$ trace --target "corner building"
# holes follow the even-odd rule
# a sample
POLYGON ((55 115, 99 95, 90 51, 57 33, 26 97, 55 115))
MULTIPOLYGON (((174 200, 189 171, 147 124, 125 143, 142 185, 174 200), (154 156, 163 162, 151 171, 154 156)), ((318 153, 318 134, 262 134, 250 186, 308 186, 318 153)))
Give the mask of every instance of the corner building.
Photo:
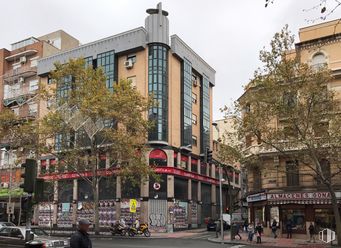
MULTIPOLYGON (((71 58, 82 57, 95 68, 102 66, 107 76, 107 87, 112 88, 114 82, 127 78, 145 97, 152 93, 159 104, 148 112, 148 117, 156 121, 154 129, 150 131, 148 139, 149 150, 146 155, 151 165, 157 165, 156 172, 161 174, 162 181, 159 189, 151 182, 142 183, 140 189, 121 184, 120 178, 115 178, 114 183, 100 183, 100 226, 107 226, 121 218, 129 220, 138 216, 142 222, 148 223, 152 230, 161 232, 198 227, 204 225, 205 218, 216 217, 216 208, 218 177, 214 165, 207 165, 200 161, 200 154, 204 154, 204 149, 212 146, 212 89, 215 83, 215 70, 176 35, 169 36, 168 12, 163 11, 160 2, 155 9, 148 9, 144 26, 106 38, 39 60, 38 73, 44 83, 49 84, 49 73, 54 67, 55 62, 65 63, 71 58), (137 213, 132 215, 129 211, 129 199, 137 199, 137 213)), ((56 190, 53 201, 40 205, 36 218, 40 225, 50 225, 50 215, 52 215, 52 224, 59 227, 73 227, 79 218, 92 218, 93 214, 90 191, 86 183, 74 173, 64 172, 63 177, 63 188, 56 190)), ((53 177, 46 171, 53 171, 53 167, 56 163, 55 158, 48 156, 40 158, 40 176, 50 181, 53 177)), ((101 160, 103 168, 108 167, 110 158, 102 155, 101 160)), ((41 113, 49 110, 41 108, 41 113)))

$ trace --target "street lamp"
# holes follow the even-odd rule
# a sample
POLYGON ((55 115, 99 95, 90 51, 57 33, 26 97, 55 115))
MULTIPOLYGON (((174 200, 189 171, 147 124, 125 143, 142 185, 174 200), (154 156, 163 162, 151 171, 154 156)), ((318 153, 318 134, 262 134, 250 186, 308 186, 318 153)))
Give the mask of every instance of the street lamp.
POLYGON ((222 245, 224 242, 224 238, 223 221, 223 211, 222 194, 222 182, 223 182, 226 180, 222 178, 222 167, 220 163, 219 164, 219 191, 220 201, 219 206, 220 204, 220 218, 221 240, 222 245))
POLYGON ((11 218, 11 205, 12 205, 11 201, 12 201, 11 197, 12 181, 12 164, 10 162, 10 151, 7 151, 5 147, 1 148, 1 151, 7 153, 7 163, 9 167, 9 179, 8 194, 9 192, 8 201, 8 208, 7 206, 8 214, 8 222, 10 222, 11 218))

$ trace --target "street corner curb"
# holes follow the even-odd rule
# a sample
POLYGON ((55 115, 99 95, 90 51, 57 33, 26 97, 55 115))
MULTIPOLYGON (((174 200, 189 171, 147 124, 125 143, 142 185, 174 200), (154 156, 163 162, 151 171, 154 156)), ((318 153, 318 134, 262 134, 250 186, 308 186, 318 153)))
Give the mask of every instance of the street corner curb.
MULTIPOLYGON (((226 244, 241 245, 247 245, 246 243, 242 242, 232 241, 224 240, 223 243, 226 244)), ((214 243, 222 243, 222 241, 220 240, 218 240, 214 238, 208 238, 208 241, 214 243)))

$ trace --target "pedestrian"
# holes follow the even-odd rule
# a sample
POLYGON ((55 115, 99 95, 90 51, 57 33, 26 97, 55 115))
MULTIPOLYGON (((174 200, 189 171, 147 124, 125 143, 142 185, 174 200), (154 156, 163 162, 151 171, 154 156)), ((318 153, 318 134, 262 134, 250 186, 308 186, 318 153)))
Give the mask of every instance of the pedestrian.
POLYGON ((275 239, 277 238, 277 221, 274 219, 271 226, 272 232, 275 239))
POLYGON ((259 222, 255 228, 255 232, 257 239, 257 243, 261 243, 261 238, 263 230, 263 228, 261 224, 259 222))
POLYGON ((89 231, 90 222, 89 221, 85 219, 81 219, 79 222, 78 230, 73 234, 72 235, 70 241, 70 248, 92 248, 92 243, 89 237, 88 231, 89 231))
POLYGON ((254 230, 255 232, 253 222, 252 222, 248 225, 247 229, 248 233, 248 241, 251 243, 253 240, 254 230))
POLYGON ((313 239, 314 244, 316 242, 315 239, 315 231, 316 233, 315 227, 311 221, 311 223, 309 227, 309 238, 310 236, 309 241, 310 243, 313 239))
MULTIPOLYGON (((240 241, 242 238, 242 236, 240 236, 239 231, 240 228, 238 224, 239 223, 233 222, 232 227, 233 225, 233 229, 237 232, 233 233, 235 234, 233 237, 233 239, 235 239, 237 235, 238 236, 240 241)), ((232 230, 231 231, 232 233, 232 230)))
POLYGON ((243 225, 243 229, 246 233, 247 232, 248 222, 248 221, 246 218, 243 225))
POLYGON ((216 237, 217 239, 221 231, 221 227, 220 220, 216 220, 218 221, 215 221, 216 233, 216 237))
POLYGON ((292 238, 292 233, 293 225, 291 219, 289 219, 286 224, 287 238, 290 239, 292 238))

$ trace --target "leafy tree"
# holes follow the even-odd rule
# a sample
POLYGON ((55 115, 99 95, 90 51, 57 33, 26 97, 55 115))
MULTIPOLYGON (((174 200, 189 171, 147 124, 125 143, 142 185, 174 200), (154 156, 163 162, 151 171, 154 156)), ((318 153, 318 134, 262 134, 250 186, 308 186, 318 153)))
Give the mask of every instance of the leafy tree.
POLYGON ((71 171, 78 173, 80 177, 88 183, 91 187, 94 198, 95 226, 95 231, 99 233, 99 194, 98 185, 101 179, 105 176, 100 167, 100 156, 104 154, 110 158, 110 166, 104 170, 110 172, 118 169, 118 176, 136 185, 153 173, 145 158, 145 146, 147 134, 151 124, 147 119, 147 112, 154 103, 150 98, 143 97, 132 85, 130 81, 124 80, 114 83, 112 91, 106 87, 106 78, 102 68, 94 69, 90 66, 86 66, 83 59, 70 60, 67 64, 55 64, 55 69, 50 75, 56 87, 42 88, 41 94, 44 98, 56 103, 56 107, 45 115, 40 122, 40 140, 48 144, 43 152, 55 155, 58 159, 58 172, 71 171), (84 171, 91 171, 91 176, 84 176, 84 171))
MULTIPOLYGON (((335 192, 335 188, 339 185, 339 176, 341 172, 341 128, 340 99, 329 87, 334 81, 332 73, 326 66, 312 67, 302 62, 298 54, 291 50, 294 44, 294 39, 287 26, 274 35, 269 51, 263 49, 260 53, 260 60, 264 65, 256 71, 252 80, 245 88, 245 92, 236 103, 236 108, 233 114, 238 116, 236 123, 240 137, 250 137, 257 149, 250 153, 250 149, 243 150, 243 163, 250 165, 258 164, 263 172, 284 170, 280 167, 259 165, 260 155, 267 152, 297 161, 296 165, 298 170, 304 166, 307 170, 298 172, 311 178, 311 182, 321 183, 329 191, 336 223, 336 230, 338 234, 338 243, 341 244, 341 224, 340 213, 335 192), (326 170, 324 163, 327 159, 330 163, 331 171, 326 170)), ((232 112, 225 108, 225 113, 229 116, 232 112)))

